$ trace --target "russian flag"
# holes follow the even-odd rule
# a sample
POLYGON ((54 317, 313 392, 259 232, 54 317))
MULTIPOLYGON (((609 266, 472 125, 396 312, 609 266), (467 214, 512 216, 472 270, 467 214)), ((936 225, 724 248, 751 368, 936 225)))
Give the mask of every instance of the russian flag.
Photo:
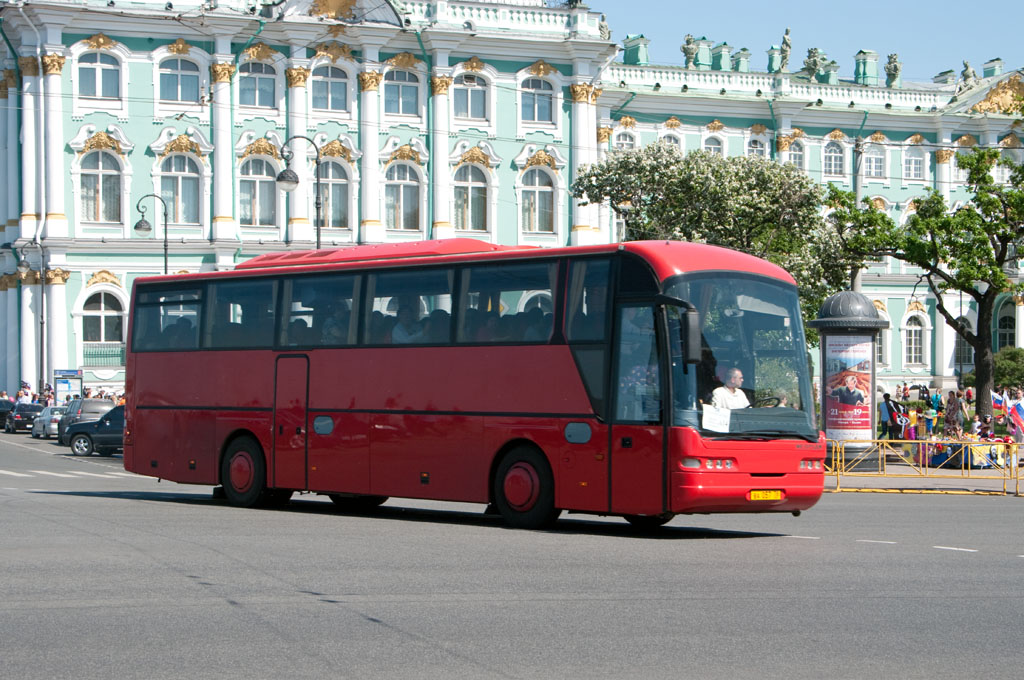
POLYGON ((1019 429, 1024 429, 1024 403, 1017 401, 1010 410, 1010 418, 1019 429))
POLYGON ((996 412, 1006 414, 1006 408, 1005 401, 1003 395, 998 393, 992 392, 991 396, 993 409, 996 412))

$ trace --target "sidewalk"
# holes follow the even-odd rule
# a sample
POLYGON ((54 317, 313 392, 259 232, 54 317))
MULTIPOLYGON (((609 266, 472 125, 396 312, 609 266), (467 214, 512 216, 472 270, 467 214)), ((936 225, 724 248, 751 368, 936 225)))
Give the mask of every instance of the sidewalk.
POLYGON ((929 475, 922 475, 913 466, 895 465, 886 465, 886 474, 845 473, 837 477, 834 473, 825 473, 825 491, 850 491, 904 493, 947 493, 1002 494, 1015 495, 1018 489, 1018 480, 1015 475, 1005 479, 1002 470, 967 470, 961 474, 959 470, 929 471, 929 475))

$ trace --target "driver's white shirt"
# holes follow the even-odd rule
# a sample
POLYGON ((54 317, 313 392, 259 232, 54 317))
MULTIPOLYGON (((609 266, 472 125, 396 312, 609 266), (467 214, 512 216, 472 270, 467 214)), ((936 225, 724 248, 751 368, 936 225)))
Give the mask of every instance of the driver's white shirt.
POLYGON ((746 408, 750 406, 749 401, 745 393, 740 388, 732 392, 727 386, 721 386, 712 391, 712 406, 718 408, 735 409, 746 408))

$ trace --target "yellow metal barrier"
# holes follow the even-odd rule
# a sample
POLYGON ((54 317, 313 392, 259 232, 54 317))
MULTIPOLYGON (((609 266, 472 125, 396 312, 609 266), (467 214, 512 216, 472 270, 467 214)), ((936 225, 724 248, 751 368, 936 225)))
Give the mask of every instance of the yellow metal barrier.
MULTIPOLYGON (((1024 450, 1018 451, 1019 444, 970 440, 828 440, 825 471, 836 479, 836 491, 844 491, 844 482, 849 483, 849 478, 879 477, 883 478, 924 480, 931 479, 969 479, 986 485, 966 492, 1020 495, 1021 469, 1019 459, 1024 450)), ((857 489, 880 491, 935 491, 918 485, 911 488, 895 489, 857 489)))

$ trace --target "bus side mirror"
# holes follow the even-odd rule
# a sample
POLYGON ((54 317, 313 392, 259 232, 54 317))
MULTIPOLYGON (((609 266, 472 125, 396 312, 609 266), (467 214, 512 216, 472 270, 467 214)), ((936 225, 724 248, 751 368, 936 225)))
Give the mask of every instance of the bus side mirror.
POLYGON ((685 351, 685 361, 689 364, 697 364, 701 362, 702 358, 702 342, 699 321, 699 314, 695 308, 691 307, 685 309, 681 331, 684 335, 683 340, 685 351))

